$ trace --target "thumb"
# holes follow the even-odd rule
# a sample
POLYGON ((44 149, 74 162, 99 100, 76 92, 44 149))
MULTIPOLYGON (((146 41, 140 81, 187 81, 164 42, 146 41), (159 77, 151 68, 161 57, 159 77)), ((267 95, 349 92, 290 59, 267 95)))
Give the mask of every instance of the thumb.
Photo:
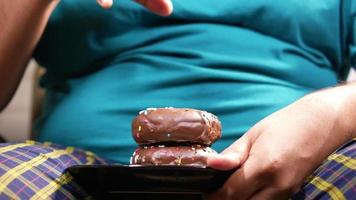
POLYGON ((212 168, 220 170, 230 170, 236 168, 240 166, 244 163, 248 156, 251 146, 251 140, 247 133, 243 136, 226 149, 220 154, 214 156, 210 156, 207 161, 207 165, 212 168))
POLYGON ((99 5, 103 8, 107 9, 111 8, 113 4, 113 0, 96 0, 99 5))

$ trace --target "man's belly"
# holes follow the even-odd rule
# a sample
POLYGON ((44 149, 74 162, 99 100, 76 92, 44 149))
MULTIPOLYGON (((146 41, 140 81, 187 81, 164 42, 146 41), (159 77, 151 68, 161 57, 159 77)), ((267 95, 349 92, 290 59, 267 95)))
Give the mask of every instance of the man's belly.
POLYGON ((37 127, 41 133, 38 138, 41 141, 50 141, 66 145, 78 147, 93 151, 102 156, 120 162, 129 162, 129 158, 136 146, 131 136, 131 121, 138 112, 148 107, 182 107, 202 109, 216 114, 221 119, 223 130, 223 138, 214 145, 215 150, 221 151, 239 137, 258 121, 273 112, 289 104, 314 89, 294 85, 284 81, 257 74, 246 72, 229 72, 218 69, 177 70, 167 71, 156 70, 147 66, 127 64, 112 66, 86 77, 68 81, 68 92, 63 94, 49 91, 47 98, 48 108, 48 114, 39 122, 37 127))

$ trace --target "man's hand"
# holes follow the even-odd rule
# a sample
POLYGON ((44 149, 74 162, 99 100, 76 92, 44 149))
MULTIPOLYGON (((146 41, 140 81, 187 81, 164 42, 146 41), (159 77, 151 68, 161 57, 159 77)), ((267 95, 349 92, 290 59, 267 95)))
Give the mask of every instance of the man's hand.
POLYGON ((314 93, 306 96, 294 103, 262 120, 252 128, 241 138, 219 155, 208 159, 208 165, 213 168, 224 170, 232 169, 241 166, 236 171, 218 191, 208 196, 209 200, 230 199, 238 200, 251 199, 272 200, 287 199, 294 193, 298 191, 300 187, 306 179, 321 163, 329 155, 340 146, 355 136, 351 133, 355 130, 351 122, 355 121, 355 115, 353 111, 355 102, 355 85, 351 86, 343 86, 314 93))
MULTIPOLYGON (((162 16, 168 16, 172 13, 173 9, 172 3, 171 0, 134 0, 145 7, 154 13, 159 15, 162 16)), ((113 0, 97 0, 98 4, 107 9, 111 7, 113 4, 113 0)))

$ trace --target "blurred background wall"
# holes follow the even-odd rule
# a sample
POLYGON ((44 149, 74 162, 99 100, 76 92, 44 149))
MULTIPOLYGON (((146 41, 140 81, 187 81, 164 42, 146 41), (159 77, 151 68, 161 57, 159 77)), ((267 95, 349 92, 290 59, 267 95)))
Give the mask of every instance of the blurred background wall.
POLYGON ((4 111, 0 113, 0 135, 9 141, 21 141, 25 140, 29 138, 31 124, 30 126, 32 99, 32 95, 34 80, 34 72, 36 65, 32 60, 28 67, 17 91, 14 97, 10 103, 4 111))
MULTIPOLYGON (((32 96, 34 80, 34 70, 36 66, 34 62, 32 61, 27 69, 19 88, 11 102, 5 110, 0 115, 0 135, 9 141, 22 141, 28 139, 30 135, 30 126, 31 116, 32 96)), ((349 78, 349 80, 356 80, 356 75, 355 71, 351 71, 349 78)))

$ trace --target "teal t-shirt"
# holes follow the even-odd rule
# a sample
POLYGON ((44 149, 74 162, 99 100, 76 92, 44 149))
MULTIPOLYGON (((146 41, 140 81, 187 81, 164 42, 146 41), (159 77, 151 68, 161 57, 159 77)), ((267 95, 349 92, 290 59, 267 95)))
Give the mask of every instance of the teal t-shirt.
POLYGON ((83 148, 118 162, 127 163, 131 154, 137 146, 131 136, 131 121, 138 112, 148 107, 186 107, 206 110, 217 115, 223 123, 223 138, 212 146, 220 152, 261 119, 312 91, 337 84, 339 80, 344 79, 350 65, 355 64, 355 9, 355 1, 351 0, 256 0, 252 1, 242 0, 173 0, 175 10, 172 16, 165 18, 154 15, 132 1, 117 1, 112 9, 104 10, 97 6, 94 0, 62 0, 52 15, 44 34, 33 56, 48 71, 40 82, 47 90, 44 107, 45 112, 37 124, 38 140, 83 148))

